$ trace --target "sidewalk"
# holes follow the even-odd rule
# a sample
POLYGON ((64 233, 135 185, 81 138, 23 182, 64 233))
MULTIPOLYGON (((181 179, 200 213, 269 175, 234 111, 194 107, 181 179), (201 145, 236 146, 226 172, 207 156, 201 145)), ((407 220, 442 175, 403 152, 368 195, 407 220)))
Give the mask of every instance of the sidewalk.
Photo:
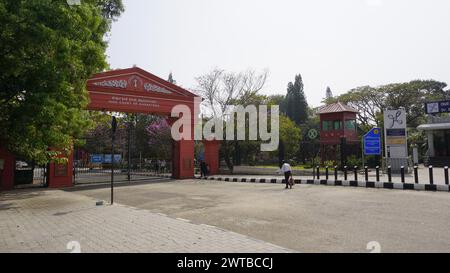
POLYGON ((67 244, 74 241, 80 244, 81 252, 88 253, 106 252, 111 253, 123 252, 130 253, 142 252, 147 253, 193 253, 212 252, 216 253, 255 252, 289 252, 288 250, 277 246, 242 235, 210 226, 193 224, 183 219, 175 219, 159 214, 120 205, 114 205, 96 206, 94 199, 76 194, 57 190, 42 190, 40 191, 19 191, 0 194, 0 253, 16 252, 51 253, 68 253, 67 244))

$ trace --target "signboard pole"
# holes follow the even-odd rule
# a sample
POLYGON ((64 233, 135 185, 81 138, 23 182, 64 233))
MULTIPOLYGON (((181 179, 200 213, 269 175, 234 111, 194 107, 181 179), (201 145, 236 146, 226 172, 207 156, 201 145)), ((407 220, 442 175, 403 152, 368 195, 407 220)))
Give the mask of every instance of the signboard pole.
POLYGON ((128 126, 128 130, 127 143, 128 149, 127 153, 128 157, 127 175, 127 180, 130 181, 131 181, 131 121, 129 121, 128 126))
POLYGON ((366 167, 365 166, 365 150, 364 152, 365 147, 364 142, 364 138, 362 138, 362 144, 361 148, 362 152, 362 168, 366 167))
POLYGON ((402 166, 408 166, 408 157, 407 134, 407 114, 405 109, 401 108, 397 110, 384 110, 385 142, 387 166, 391 166, 394 172, 400 172, 402 166))

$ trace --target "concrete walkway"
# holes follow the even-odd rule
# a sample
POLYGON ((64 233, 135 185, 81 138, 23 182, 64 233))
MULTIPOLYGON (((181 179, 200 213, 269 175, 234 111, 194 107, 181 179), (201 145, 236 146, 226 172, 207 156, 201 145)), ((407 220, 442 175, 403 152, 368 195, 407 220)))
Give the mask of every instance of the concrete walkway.
POLYGON ((154 252, 161 253, 181 253, 215 252, 219 253, 252 252, 289 252, 284 248, 280 247, 242 235, 210 226, 193 224, 186 220, 170 218, 164 215, 121 205, 106 206, 96 206, 96 200, 82 195, 56 190, 41 190, 37 191, 19 191, 0 194, 0 253, 12 252, 31 253, 60 253, 69 252, 74 248, 80 247, 79 251, 90 253, 105 252, 112 253, 119 252, 134 253, 139 252, 150 253, 154 252))

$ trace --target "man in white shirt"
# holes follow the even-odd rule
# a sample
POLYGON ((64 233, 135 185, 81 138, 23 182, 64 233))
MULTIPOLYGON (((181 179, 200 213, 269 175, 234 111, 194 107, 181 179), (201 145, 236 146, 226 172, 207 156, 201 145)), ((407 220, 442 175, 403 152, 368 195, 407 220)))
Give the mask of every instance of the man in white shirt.
POLYGON ((289 182, 292 177, 292 170, 291 165, 284 161, 282 163, 281 171, 284 175, 285 176, 286 188, 287 189, 288 189, 290 185, 291 190, 292 188, 292 184, 289 183, 289 182))

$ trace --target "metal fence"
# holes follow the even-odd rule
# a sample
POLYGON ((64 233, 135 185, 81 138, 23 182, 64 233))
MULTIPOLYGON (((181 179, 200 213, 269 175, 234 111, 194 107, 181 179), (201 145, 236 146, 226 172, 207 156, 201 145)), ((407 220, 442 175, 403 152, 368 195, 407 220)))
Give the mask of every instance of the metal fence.
POLYGON ((47 186, 47 170, 48 170, 47 166, 41 166, 31 163, 26 163, 23 161, 16 161, 16 164, 14 172, 14 184, 15 188, 22 189, 24 188, 43 187, 47 186))
POLYGON ((128 182, 143 180, 147 180, 159 174, 171 174, 171 163, 162 164, 146 163, 138 159, 131 161, 131 165, 126 162, 115 163, 113 167, 112 164, 96 164, 80 162, 75 162, 73 171, 74 179, 74 184, 81 184, 104 183, 111 181, 112 171, 114 168, 114 180, 118 182, 123 182, 130 181, 128 182))

